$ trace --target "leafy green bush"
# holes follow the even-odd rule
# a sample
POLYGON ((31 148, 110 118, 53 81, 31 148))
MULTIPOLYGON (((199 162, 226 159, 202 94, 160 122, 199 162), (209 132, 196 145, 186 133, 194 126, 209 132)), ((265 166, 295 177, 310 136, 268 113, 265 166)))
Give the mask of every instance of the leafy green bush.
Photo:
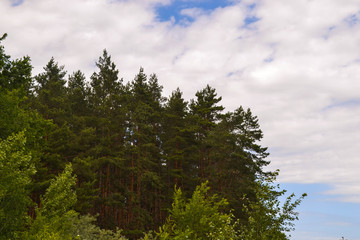
MULTIPOLYGON (((210 196, 208 193, 209 189, 207 182, 197 186, 192 196, 188 201, 184 196, 180 188, 175 189, 174 200, 170 211, 170 215, 166 222, 158 231, 153 238, 162 240, 169 239, 205 239, 225 239, 238 239, 238 233, 236 229, 238 224, 234 219, 233 213, 226 213, 222 212, 229 203, 224 199, 220 199, 215 195, 210 196)), ((147 234, 144 239, 148 239, 152 238, 151 234, 147 234)))

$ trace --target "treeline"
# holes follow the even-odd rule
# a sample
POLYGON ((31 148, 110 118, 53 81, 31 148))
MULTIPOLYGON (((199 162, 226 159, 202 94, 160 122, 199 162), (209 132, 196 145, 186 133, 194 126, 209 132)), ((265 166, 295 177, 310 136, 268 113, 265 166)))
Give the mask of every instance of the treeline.
MULTIPOLYGON (((142 67, 131 82, 124 82, 106 49, 96 63, 97 69, 88 80, 80 70, 68 75, 62 66, 52 58, 46 65, 43 72, 32 78, 31 72, 32 68, 29 57, 13 60, 4 52, 4 48, 0 45, 0 139, 4 141, 16 133, 23 132, 26 139, 25 152, 31 156, 36 172, 31 177, 31 181, 28 185, 31 200, 35 205, 29 205, 28 215, 35 219, 43 197, 55 176, 61 173, 70 162, 76 177, 75 188, 77 199, 73 210, 82 215, 90 214, 97 217, 96 223, 101 228, 113 230, 120 228, 129 238, 139 238, 147 230, 156 230, 165 222, 172 202, 175 186, 180 187, 184 196, 190 197, 198 184, 208 181, 211 194, 216 194, 227 199, 229 207, 241 226, 249 225, 249 216, 252 204, 260 202, 258 187, 259 180, 272 176, 276 173, 264 172, 263 167, 268 165, 266 148, 260 145, 263 134, 260 129, 257 117, 253 115, 249 109, 238 108, 231 112, 225 112, 215 89, 208 85, 197 92, 195 98, 187 102, 178 87, 169 97, 162 96, 162 88, 155 74, 147 76, 142 67)), ((265 193, 274 200, 283 193, 272 190, 265 193)))

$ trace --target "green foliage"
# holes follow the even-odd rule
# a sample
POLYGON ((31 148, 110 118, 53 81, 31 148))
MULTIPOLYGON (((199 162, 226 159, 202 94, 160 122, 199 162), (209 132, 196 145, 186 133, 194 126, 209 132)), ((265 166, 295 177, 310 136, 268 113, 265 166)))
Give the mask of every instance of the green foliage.
POLYGON ((15 239, 28 223, 27 209, 31 205, 31 201, 29 197, 29 186, 31 181, 31 177, 35 172, 35 167, 31 157, 25 150, 25 141, 24 133, 20 132, 7 138, 6 140, 0 142, 0 239, 15 239))
POLYGON ((35 76, 36 83, 35 90, 36 97, 33 104, 36 108, 43 116, 46 119, 52 119, 54 123, 61 127, 65 121, 65 116, 68 106, 66 105, 65 96, 66 90, 65 85, 66 81, 64 78, 66 74, 66 71, 64 71, 64 66, 59 66, 57 62, 56 63, 53 57, 50 60, 44 68, 44 72, 41 73, 35 76))
POLYGON ((170 211, 170 215, 165 224, 162 226, 157 234, 157 239, 227 239, 237 239, 237 232, 236 228, 238 223, 234 219, 233 213, 224 213, 222 212, 228 204, 225 199, 220 199, 220 201, 216 195, 209 196, 209 188, 207 183, 204 183, 197 187, 192 196, 188 201, 184 196, 180 188, 175 189, 174 200, 170 211))
POLYGON ((274 184, 278 171, 274 175, 266 177, 262 177, 255 183, 256 201, 251 201, 248 205, 244 205, 244 210, 248 215, 248 223, 243 225, 241 233, 242 239, 247 240, 286 240, 290 239, 290 235, 286 235, 286 233, 294 230, 294 221, 298 219, 298 214, 295 209, 307 195, 303 194, 300 198, 296 199, 294 194, 289 195, 282 206, 280 201, 278 198, 286 193, 286 190, 278 191, 279 186, 274 184))
POLYGON ((68 164, 62 173, 52 180, 50 185, 45 194, 42 198, 41 203, 42 207, 37 209, 37 216, 31 227, 29 234, 27 237, 31 239, 45 239, 49 238, 58 239, 71 239, 72 235, 71 234, 73 226, 72 221, 78 214, 72 209, 76 201, 76 195, 74 189, 76 178, 72 174, 72 168, 70 164, 68 164))
POLYGON ((68 164, 60 175, 53 180, 52 180, 50 185, 42 199, 42 204, 41 213, 42 215, 50 218, 54 216, 60 216, 64 215, 75 205, 76 201, 76 194, 74 190, 75 185, 76 181, 76 177, 72 175, 72 168, 71 164, 68 164))
POLYGON ((167 197, 170 198, 173 193, 172 189, 174 184, 180 186, 192 186, 197 184, 191 184, 195 180, 193 176, 196 175, 193 170, 191 165, 192 159, 195 159, 193 148, 194 138, 192 134, 192 129, 188 117, 188 103, 183 99, 181 90, 179 88, 172 93, 165 106, 162 125, 163 129, 163 133, 161 137, 162 141, 163 141, 162 146, 164 152, 163 156, 166 161, 167 170, 166 175, 168 179, 168 191, 169 193, 167 197))
POLYGON ((43 141, 42 146, 42 153, 41 158, 37 167, 39 170, 36 175, 34 181, 34 199, 39 205, 40 201, 40 195, 44 194, 47 187, 49 187, 50 181, 57 174, 62 170, 69 161, 66 157, 71 153, 70 148, 71 141, 73 134, 70 130, 66 121, 66 117, 69 107, 66 101, 66 95, 65 79, 66 71, 64 71, 64 66, 60 66, 52 57, 44 68, 44 72, 41 73, 34 77, 34 84, 35 88, 34 95, 30 99, 31 107, 36 109, 42 116, 45 119, 54 123, 46 129, 42 136, 43 141))
POLYGON ((0 90, 0 139, 5 139, 13 133, 17 133, 23 130, 27 139, 26 144, 32 148, 35 148, 41 141, 39 140, 44 133, 45 129, 51 124, 48 122, 43 120, 39 114, 35 111, 31 110, 24 106, 23 106, 26 100, 26 98, 23 94, 19 89, 10 91, 2 89, 3 91, 0 90))
POLYGON ((204 89, 197 91, 196 96, 196 100, 192 100, 190 104, 190 108, 192 112, 198 119, 200 127, 204 130, 208 130, 215 125, 215 121, 217 120, 220 115, 220 112, 225 108, 222 106, 217 104, 221 101, 222 97, 216 97, 217 95, 216 90, 208 85, 204 89))
POLYGON ((212 191, 227 199, 234 215, 242 222, 247 222, 247 217, 241 209, 241 206, 245 203, 243 196, 245 193, 250 201, 255 200, 255 191, 253 184, 257 177, 271 174, 263 172, 262 168, 270 163, 264 159, 268 156, 267 148, 261 147, 259 143, 263 136, 257 117, 253 115, 249 109, 246 110, 240 107, 234 111, 222 114, 212 128, 206 132, 206 136, 202 144, 204 149, 202 155, 205 175, 209 181, 212 191))
POLYGON ((76 202, 76 194, 74 190, 76 178, 72 173, 72 168, 71 164, 68 164, 62 173, 52 180, 50 185, 46 192, 42 198, 42 207, 37 209, 37 214, 36 218, 32 224, 29 232, 25 232, 23 236, 26 239, 42 240, 53 239, 63 239, 90 240, 94 239, 107 240, 126 240, 122 237, 120 229, 115 231, 101 229, 97 226, 94 223, 96 219, 89 215, 79 216, 79 214, 73 210, 73 208, 76 202))
POLYGON ((89 89, 86 84, 86 79, 84 74, 79 70, 79 71, 74 72, 73 74, 69 76, 67 92, 68 99, 67 99, 69 107, 70 114, 74 114, 77 116, 81 116, 88 115, 88 110, 89 112, 88 106, 87 97, 89 93, 89 89))
MULTIPOLYGON (((1 162, 0 189, 0 238, 49 239, 121 239, 121 231, 104 230, 123 228, 123 233, 134 239, 139 238, 144 231, 156 229, 166 221, 155 237, 161 239, 237 239, 287 239, 285 233, 293 229, 292 222, 298 218, 294 210, 303 198, 295 200, 292 194, 282 207, 279 200, 285 191, 276 191, 272 183, 275 179, 275 174, 263 171, 263 167, 269 164, 267 149, 259 144, 263 136, 257 117, 241 107, 232 112, 224 113, 215 89, 208 86, 197 92, 194 100, 186 103, 179 88, 166 100, 162 95, 162 88, 155 74, 147 76, 142 68, 132 81, 125 85, 118 76, 119 72, 106 50, 96 63, 97 69, 88 82, 82 71, 76 71, 66 79, 66 71, 52 58, 44 68, 44 72, 32 78, 29 56, 13 61, 6 53, 0 43, 0 158, 1 162), (166 209, 170 207, 174 184, 182 188, 175 189, 174 202, 168 216, 166 209), (197 187, 194 193, 195 186, 204 181, 210 182, 197 187), (233 209, 230 214, 224 212, 226 207, 233 209), (97 218, 91 217, 88 213, 96 214, 97 218), (77 178, 72 175, 72 165, 77 178), (214 196, 209 195, 209 185, 214 196), (27 210, 33 221, 26 216, 27 210)), ((145 238, 152 238, 150 232, 145 238)), ((0 40, 5 39, 6 33, 0 40)))
POLYGON ((126 238, 122 236, 122 231, 118 229, 116 229, 116 231, 101 229, 95 224, 96 218, 90 215, 86 215, 76 218, 73 222, 74 226, 72 236, 73 234, 73 239, 80 240, 126 240, 126 238))
MULTIPOLYGON (((25 92, 29 93, 31 85, 31 73, 32 67, 30 63, 30 57, 24 57, 21 59, 11 60, 10 56, 5 54, 4 47, 0 45, 0 93, 2 89, 12 90, 17 89, 21 89, 25 94, 25 92)), ((0 39, 0 43, 7 37, 6 32, 0 39)))
POLYGON ((96 175, 92 168, 94 163, 94 159, 90 157, 86 158, 80 158, 76 157, 73 161, 74 172, 76 172, 77 178, 77 185, 76 190, 77 200, 78 200, 75 206, 75 210, 80 213, 84 214, 88 213, 90 208, 92 207, 97 194, 99 190, 95 187, 96 179, 96 175))
MULTIPOLYGON (((43 120, 36 111, 31 110, 27 104, 30 94, 30 85, 32 85, 30 58, 24 57, 23 59, 11 60, 10 56, 5 54, 4 48, 0 43, 0 139, 5 140, 7 137, 19 132, 24 131, 27 140, 26 143, 33 148, 40 142, 39 140, 49 123, 43 120)), ((0 38, 0 42, 6 38, 6 33, 0 38)))

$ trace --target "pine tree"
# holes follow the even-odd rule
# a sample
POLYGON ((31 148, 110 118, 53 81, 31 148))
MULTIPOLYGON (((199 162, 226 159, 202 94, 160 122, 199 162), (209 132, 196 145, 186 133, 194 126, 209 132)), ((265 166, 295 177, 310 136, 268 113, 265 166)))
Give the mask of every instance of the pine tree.
POLYGON ((161 102, 162 102, 161 91, 162 87, 158 85, 157 79, 155 75, 150 76, 149 81, 142 67, 133 81, 128 86, 131 94, 127 112, 128 114, 126 142, 127 146, 126 154, 127 164, 129 167, 129 179, 128 179, 130 195, 129 202, 127 207, 129 212, 129 223, 133 222, 133 225, 138 229, 148 228, 154 224, 151 218, 155 215, 155 219, 159 219, 161 214, 161 191, 162 185, 160 177, 162 167, 161 162, 160 144, 161 122, 160 118, 162 109, 161 102))
POLYGON ((38 111, 47 119, 51 119, 59 126, 63 126, 65 119, 65 114, 66 110, 65 101, 66 90, 65 86, 66 82, 65 78, 66 74, 66 71, 64 71, 64 66, 59 66, 52 57, 44 68, 44 72, 39 74, 35 77, 36 85, 35 87, 36 101, 35 105, 38 111))
POLYGON ((122 227, 123 213, 118 208, 125 203, 125 197, 122 195, 125 190, 121 193, 120 190, 123 190, 123 184, 121 178, 120 173, 124 173, 124 162, 123 158, 124 146, 124 137, 126 132, 124 106, 125 101, 126 91, 122 83, 122 79, 119 80, 117 67, 112 61, 106 50, 103 53, 96 64, 99 71, 94 73, 91 77, 91 93, 89 99, 92 116, 90 120, 90 125, 95 131, 96 136, 95 143, 88 152, 89 157, 93 157, 97 176, 97 182, 99 190, 99 196, 96 203, 95 212, 99 213, 99 221, 102 227, 106 227, 111 229, 117 226, 122 227))
POLYGON ((37 164, 36 168, 38 170, 34 178, 32 198, 40 206, 40 197, 49 185, 52 178, 64 169, 65 165, 70 161, 71 152, 70 149, 71 139, 73 139, 73 135, 67 122, 67 112, 69 111, 66 99, 66 85, 64 66, 59 66, 52 57, 45 67, 43 72, 34 77, 35 81, 34 86, 35 89, 33 98, 30 99, 33 108, 34 108, 47 120, 51 121, 53 124, 47 128, 43 136, 44 142, 42 145, 42 152, 40 156, 40 160, 37 164))
POLYGON ((70 75, 67 84, 67 96, 66 101, 68 106, 67 119, 68 124, 73 136, 70 140, 71 142, 68 151, 71 152, 69 159, 73 164, 74 171, 77 176, 77 180, 76 189, 78 200, 75 207, 77 211, 83 214, 88 213, 93 206, 98 190, 95 186, 96 178, 96 174, 94 171, 94 158, 88 153, 90 149, 94 147, 96 141, 96 137, 94 129, 90 124, 91 114, 91 110, 89 106, 90 89, 87 85, 85 75, 79 70, 70 75))
POLYGON ((244 203, 242 195, 246 194, 249 199, 255 200, 254 183, 258 177, 267 175, 272 173, 263 172, 262 168, 270 163, 264 159, 268 156, 267 148, 262 147, 257 143, 262 139, 263 135, 256 117, 254 117, 249 109, 245 111, 241 106, 234 111, 223 115, 222 119, 210 133, 206 141, 209 146, 212 146, 212 152, 209 154, 212 160, 212 164, 208 166, 209 180, 213 190, 228 199, 236 217, 244 220, 246 217, 241 210, 244 203))
MULTIPOLYGON (((162 142, 163 140, 162 148, 164 153, 163 157, 165 161, 166 171, 165 179, 163 179, 163 182, 167 182, 167 199, 171 199, 172 191, 174 185, 180 186, 186 194, 194 190, 197 183, 198 168, 196 168, 198 159, 197 148, 197 144, 194 132, 195 129, 194 122, 189 113, 188 104, 183 98, 179 88, 173 92, 166 104, 163 117, 163 131, 162 142)), ((169 205, 170 201, 167 201, 167 205, 169 205)))
POLYGON ((67 84, 67 99, 69 106, 69 117, 76 116, 85 116, 89 115, 89 104, 88 100, 89 96, 89 90, 90 90, 86 83, 86 79, 84 74, 79 70, 70 75, 67 84))
POLYGON ((220 97, 217 98, 216 90, 208 85, 203 89, 196 93, 196 100, 191 100, 190 106, 191 112, 195 127, 195 135, 198 145, 198 161, 197 165, 198 171, 198 177, 200 181, 202 181, 207 178, 208 172, 207 174, 206 169, 211 163, 210 154, 211 150, 211 146, 206 145, 206 139, 209 132, 215 127, 218 120, 224 107, 220 105, 216 105, 223 99, 220 97))
MULTIPOLYGON (((44 68, 44 72, 32 78, 30 58, 11 60, 0 44, 0 227, 0 235, 7 238, 42 239, 115 239, 120 237, 120 231, 101 230, 98 226, 111 230, 123 228, 128 236, 135 239, 140 237, 144 231, 158 228, 167 216, 166 209, 171 206, 170 197, 174 185, 181 186, 182 192, 175 190, 177 195, 168 221, 159 237, 166 239, 170 236, 181 239, 185 236, 206 239, 210 237, 219 239, 232 237, 233 229, 226 216, 213 211, 218 204, 211 200, 209 208, 208 188, 197 188, 193 197, 186 205, 183 196, 190 196, 198 183, 208 180, 211 192, 227 199, 235 217, 239 219, 243 233, 255 238, 254 232, 262 232, 265 238, 272 234, 280 239, 286 236, 280 231, 288 231, 287 222, 295 220, 297 216, 285 212, 293 210, 299 202, 291 203, 291 197, 284 207, 285 213, 277 212, 278 197, 284 192, 272 191, 271 185, 262 184, 266 177, 273 177, 274 173, 264 171, 264 166, 268 165, 266 148, 259 145, 263 135, 257 119, 249 109, 245 110, 241 107, 232 112, 224 113, 215 89, 208 85, 196 93, 195 99, 186 103, 179 88, 166 100, 162 95, 162 88, 155 74, 147 76, 142 68, 132 81, 125 86, 118 76, 118 71, 106 49, 96 64, 98 71, 91 76, 89 86, 82 71, 72 73, 66 82, 66 71, 52 58, 44 68), (23 229, 30 223, 24 213, 30 205, 30 217, 35 219, 30 232, 22 236, 23 229), (80 217, 73 211, 73 207, 80 213, 97 215, 98 227, 93 225, 94 217, 84 215, 80 217), (38 205, 36 214, 33 208, 29 196, 38 205), (68 163, 72 163, 77 180, 72 175, 68 163), (14 202, 15 209, 9 208, 9 202, 14 202), (221 235, 221 231, 228 231, 229 235, 221 235), (78 200, 75 205, 75 192, 78 200), (63 173, 52 181, 64 169, 63 173), (34 167, 37 172, 33 177, 34 167)), ((0 40, 5 40, 6 34, 0 40)))
POLYGON ((182 97, 182 93, 178 87, 177 90, 173 92, 165 106, 164 115, 163 125, 164 133, 162 137, 164 153, 164 159, 166 160, 167 174, 166 173, 167 179, 163 179, 168 182, 168 188, 172 189, 173 185, 178 185, 183 186, 184 175, 183 168, 184 163, 186 158, 185 154, 185 148, 187 147, 186 140, 186 125, 187 107, 187 103, 182 97))
POLYGON ((65 166, 64 158, 68 158, 72 153, 68 152, 70 141, 73 138, 72 133, 67 122, 67 112, 69 111, 66 99, 66 90, 65 83, 66 85, 64 66, 60 66, 55 61, 53 57, 44 68, 44 72, 35 77, 36 83, 34 105, 44 118, 51 120, 54 124, 53 126, 44 137, 46 141, 46 146, 44 160, 51 173, 56 173, 65 166))

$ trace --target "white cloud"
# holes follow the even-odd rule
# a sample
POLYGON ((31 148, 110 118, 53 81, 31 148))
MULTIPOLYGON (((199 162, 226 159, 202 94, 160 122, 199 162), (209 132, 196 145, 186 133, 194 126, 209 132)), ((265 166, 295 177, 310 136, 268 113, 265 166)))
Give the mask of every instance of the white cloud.
POLYGON ((180 11, 181 15, 187 16, 192 18, 194 19, 200 16, 205 14, 207 12, 203 9, 199 8, 187 8, 180 11))
POLYGON ((345 194, 347 200, 360 202, 360 195, 354 194, 359 188, 360 176, 357 172, 360 166, 357 153, 360 148, 360 105, 345 103, 358 98, 360 66, 360 24, 353 19, 359 18, 360 2, 356 0, 350 1, 303 0, 295 1, 274 0, 270 1, 244 1, 211 11, 201 11, 197 9, 188 9, 181 12, 196 19, 189 25, 183 26, 170 22, 159 22, 153 6, 170 4, 171 0, 152 0, 120 1, 88 0, 68 1, 25 0, 22 5, 11 7, 11 1, 0 1, 0 30, 9 33, 8 39, 4 42, 7 52, 14 57, 31 56, 35 74, 39 72, 53 55, 60 64, 64 64, 69 73, 81 68, 89 77, 94 70, 94 64, 104 48, 108 49, 125 80, 131 80, 142 65, 147 73, 157 73, 167 95, 178 86, 184 91, 184 95, 189 98, 208 83, 215 87, 223 100, 223 104, 230 110, 242 105, 251 108, 254 114, 258 115, 265 135, 263 145, 270 147, 272 168, 281 168, 280 180, 286 182, 313 183, 325 183, 334 185, 333 193, 345 194), (257 16, 259 20, 246 27, 245 20, 249 16, 257 16), (248 6, 256 2, 256 7, 249 12, 248 6))

